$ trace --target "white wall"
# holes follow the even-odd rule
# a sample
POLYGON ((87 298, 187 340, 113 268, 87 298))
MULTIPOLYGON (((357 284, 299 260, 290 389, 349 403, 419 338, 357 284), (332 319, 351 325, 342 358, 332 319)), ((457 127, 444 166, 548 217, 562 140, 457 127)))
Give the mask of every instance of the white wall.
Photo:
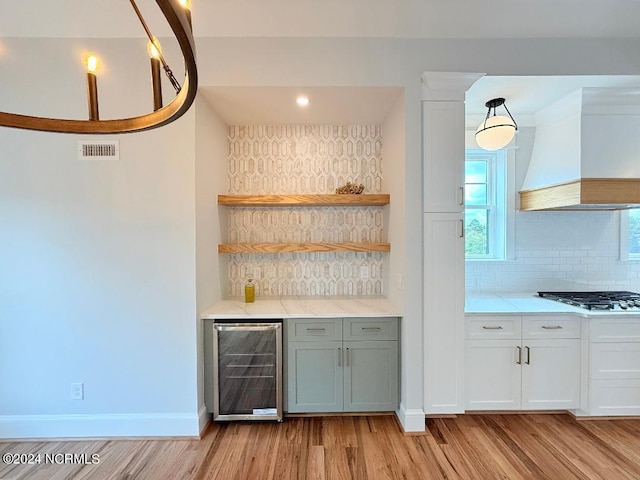
MULTIPOLYGON (((120 161, 78 161, 77 140, 85 137, 0 128, 0 351, 0 438, 123 435, 198 435, 196 352, 195 223, 194 110, 164 129, 120 136, 120 161), (84 381, 84 400, 70 400, 70 383, 84 381)), ((52 73, 47 95, 61 105, 74 103, 76 94, 65 90, 62 72, 73 66, 62 61, 57 75, 52 73)), ((42 44, 24 40, 4 43, 5 54, 15 61, 18 50, 26 61, 40 52, 42 44)), ((123 89, 118 102, 137 104, 137 92, 123 89)), ((48 42, 56 52, 76 41, 48 42)), ((110 42, 102 42, 101 51, 110 54, 110 42)), ((11 92, 17 97, 26 92, 16 86, 11 92)), ((123 44, 117 41, 114 50, 120 50, 123 44)))
POLYGON ((203 323, 200 319, 200 314, 223 297, 219 260, 216 247, 221 238, 221 224, 219 218, 219 208, 217 204, 217 194, 224 191, 226 184, 228 143, 227 138, 227 126, 205 100, 198 96, 195 103, 195 129, 190 133, 195 142, 195 177, 196 249, 195 265, 196 273, 196 306, 198 315, 194 318, 196 333, 197 367, 198 389, 197 406, 200 419, 200 432, 205 425, 206 408, 204 404, 203 339, 203 323))

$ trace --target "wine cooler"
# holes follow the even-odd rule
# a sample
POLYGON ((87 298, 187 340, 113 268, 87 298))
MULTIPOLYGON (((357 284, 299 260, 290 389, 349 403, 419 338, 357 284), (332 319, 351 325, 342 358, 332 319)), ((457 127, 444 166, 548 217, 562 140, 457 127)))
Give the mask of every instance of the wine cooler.
POLYGON ((213 417, 215 421, 243 420, 283 420, 282 375, 282 320, 261 320, 246 322, 216 320, 213 325, 214 357, 214 413, 213 417))

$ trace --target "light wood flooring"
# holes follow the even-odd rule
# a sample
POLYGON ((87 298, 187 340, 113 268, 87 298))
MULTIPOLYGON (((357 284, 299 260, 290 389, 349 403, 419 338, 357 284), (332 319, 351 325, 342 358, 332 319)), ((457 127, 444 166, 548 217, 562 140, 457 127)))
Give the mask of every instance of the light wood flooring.
POLYGON ((47 453, 98 454, 100 462, 96 465, 0 465, 0 480, 37 479, 50 480, 119 479, 178 479, 262 480, 275 479, 463 479, 508 479, 595 480, 640 479, 640 420, 612 420, 578 421, 566 414, 540 415, 464 415, 453 418, 427 420, 427 432, 422 435, 404 435, 394 416, 287 417, 283 423, 234 423, 209 425, 201 440, 133 440, 30 442, 0 442, 0 454, 39 453, 43 456, 47 453))

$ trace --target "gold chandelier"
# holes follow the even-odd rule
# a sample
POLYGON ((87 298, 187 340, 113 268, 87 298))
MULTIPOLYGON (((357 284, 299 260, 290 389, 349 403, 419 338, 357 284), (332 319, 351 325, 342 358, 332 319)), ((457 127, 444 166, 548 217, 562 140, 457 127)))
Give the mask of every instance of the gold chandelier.
POLYGON ((95 57, 87 57, 87 94, 89 114, 89 120, 76 120, 31 116, 5 112, 0 112, 0 126, 51 132, 87 134, 109 134, 126 133, 147 130, 166 125, 178 119, 189 109, 195 99, 197 87, 197 68, 195 58, 195 45, 192 30, 189 0, 155 0, 171 29, 179 45, 185 64, 185 78, 181 87, 164 59, 158 42, 149 29, 134 0, 129 0, 149 39, 149 51, 151 62, 154 108, 152 113, 134 117, 118 119, 100 120, 98 111, 97 84, 94 71, 95 67, 95 57), (171 84, 176 91, 176 95, 170 103, 163 107, 160 82, 160 64, 171 84))

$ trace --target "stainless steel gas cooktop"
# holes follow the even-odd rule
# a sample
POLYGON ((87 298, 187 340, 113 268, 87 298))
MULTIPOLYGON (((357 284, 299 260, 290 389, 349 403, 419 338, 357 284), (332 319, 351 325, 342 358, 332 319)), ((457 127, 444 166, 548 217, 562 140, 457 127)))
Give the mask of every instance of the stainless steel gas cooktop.
POLYGON ((538 295, 543 298, 590 310, 610 310, 623 311, 636 310, 640 312, 640 293, 625 291, 588 291, 586 292, 538 292, 538 295))

